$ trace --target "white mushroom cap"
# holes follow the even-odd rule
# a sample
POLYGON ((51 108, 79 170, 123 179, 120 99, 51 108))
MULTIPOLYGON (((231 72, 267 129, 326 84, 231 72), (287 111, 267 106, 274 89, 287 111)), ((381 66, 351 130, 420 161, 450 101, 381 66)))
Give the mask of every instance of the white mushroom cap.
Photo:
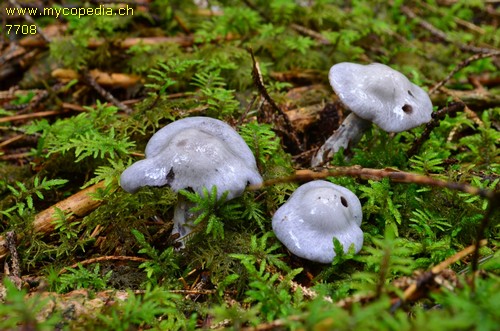
POLYGON ((407 77, 395 70, 383 64, 377 63, 366 65, 345 62, 332 66, 329 72, 329 81, 334 90, 341 100, 350 110, 363 119, 371 121, 387 132, 399 132, 411 129, 431 120, 432 102, 424 90, 409 81, 407 77))
POLYGON ((120 179, 121 185, 124 190, 133 193, 143 186, 169 186, 175 191, 182 189, 190 188, 201 195, 203 186, 209 190, 214 186, 218 187, 218 197, 228 190, 228 200, 241 195, 248 183, 257 185, 263 181, 258 172, 255 159, 251 151, 239 134, 227 124, 216 119, 205 117, 192 117, 179 120, 168 125, 160 130, 151 138, 146 147, 146 158, 135 163, 123 172, 120 179))
POLYGON ((321 180, 307 183, 299 187, 291 196, 286 203, 279 208, 274 215, 272 221, 273 230, 278 238, 293 254, 306 259, 322 263, 331 263, 335 255, 333 244, 333 237, 337 238, 343 247, 345 253, 353 243, 356 253, 361 250, 363 243, 363 233, 360 228, 362 217, 362 210, 360 202, 356 195, 346 188, 321 180))

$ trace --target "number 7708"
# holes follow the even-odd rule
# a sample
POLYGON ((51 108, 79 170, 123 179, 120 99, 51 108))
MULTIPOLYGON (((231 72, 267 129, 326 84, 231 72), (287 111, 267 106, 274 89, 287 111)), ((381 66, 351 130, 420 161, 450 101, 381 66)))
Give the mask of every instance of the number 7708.
POLYGON ((28 34, 36 34, 37 30, 37 26, 33 24, 34 25, 20 25, 16 24, 14 25, 6 24, 7 31, 7 35, 8 35, 12 32, 11 31, 16 34, 18 34, 20 30, 20 32, 25 35, 28 34), (15 32, 11 29, 15 28, 15 32))

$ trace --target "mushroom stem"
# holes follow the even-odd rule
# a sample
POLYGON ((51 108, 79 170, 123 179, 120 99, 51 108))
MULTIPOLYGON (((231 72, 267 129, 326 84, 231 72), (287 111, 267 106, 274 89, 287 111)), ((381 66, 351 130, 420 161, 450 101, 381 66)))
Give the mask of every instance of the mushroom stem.
POLYGON ((352 111, 344 120, 341 125, 325 142, 319 149, 313 157, 311 163, 312 167, 316 167, 321 165, 331 159, 334 153, 338 152, 341 147, 346 149, 357 144, 362 137, 364 133, 368 128, 370 126, 371 122, 358 116, 352 111))
POLYGON ((195 212, 194 213, 190 211, 196 204, 190 201, 185 197, 179 194, 177 204, 174 211, 174 215, 173 220, 174 224, 172 232, 173 234, 178 233, 180 236, 178 240, 182 243, 183 247, 187 236, 191 233, 194 226, 193 222, 199 214, 195 212))

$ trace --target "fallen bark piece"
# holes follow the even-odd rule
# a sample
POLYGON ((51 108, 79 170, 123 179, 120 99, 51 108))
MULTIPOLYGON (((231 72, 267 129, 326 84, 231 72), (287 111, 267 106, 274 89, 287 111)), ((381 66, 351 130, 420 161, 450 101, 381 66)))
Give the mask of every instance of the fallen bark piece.
MULTIPOLYGON (((139 82, 142 79, 138 76, 119 73, 108 73, 95 69, 90 71, 89 72, 90 76, 97 81, 100 85, 107 86, 127 88, 132 86, 139 82)), ((65 69, 59 68, 52 71, 52 76, 62 81, 69 81, 73 79, 77 79, 81 78, 79 74, 75 71, 71 69, 65 69)))
POLYGON ((322 104, 315 104, 309 106, 293 109, 286 111, 285 112, 289 119, 293 127, 299 132, 304 132, 311 125, 319 120, 321 111, 326 107, 322 104))
MULTIPOLYGON (((55 215, 58 209, 68 215, 67 220, 68 222, 72 222, 85 216, 97 208, 103 201, 93 199, 90 194, 95 193, 98 189, 106 187, 103 181, 101 181, 61 201, 37 214, 33 222, 33 228, 36 233, 48 234, 54 231, 54 226, 55 215)), ((6 256, 8 252, 5 236, 0 236, 0 260, 6 256)), ((20 234, 16 239, 20 240, 20 234)))

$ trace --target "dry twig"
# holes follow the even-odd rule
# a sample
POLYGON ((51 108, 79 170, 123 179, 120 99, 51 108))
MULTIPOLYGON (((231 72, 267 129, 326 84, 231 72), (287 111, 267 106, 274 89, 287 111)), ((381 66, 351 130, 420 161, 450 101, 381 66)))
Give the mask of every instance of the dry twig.
POLYGON ((15 121, 26 120, 43 117, 53 116, 60 115, 66 113, 66 111, 65 110, 61 111, 54 111, 50 110, 52 111, 46 111, 38 112, 27 114, 16 115, 10 116, 1 117, 0 119, 0 123, 10 122, 15 121))
POLYGON ((426 272, 417 278, 404 292, 403 297, 394 303, 391 309, 394 310, 401 306, 403 303, 413 299, 416 295, 416 293, 420 291, 431 282, 434 282, 435 277, 455 263, 467 256, 477 251, 477 247, 478 248, 483 246, 487 244, 486 240, 481 240, 478 245, 471 245, 467 247, 461 251, 443 261, 426 272))
POLYGON ((493 52, 476 54, 466 59, 460 63, 442 80, 435 85, 429 90, 429 94, 433 94, 440 88, 450 80, 457 72, 471 64, 473 62, 482 59, 491 57, 500 56, 500 51, 491 51, 493 52))
POLYGON ((460 50, 469 52, 480 53, 490 53, 498 50, 490 48, 485 48, 474 46, 469 45, 454 41, 444 32, 440 30, 427 21, 417 16, 409 7, 405 6, 401 6, 400 9, 405 15, 411 19, 415 20, 420 26, 428 31, 433 35, 442 40, 453 45, 457 46, 460 50))
POLYGON ((248 49, 251 56, 253 62, 252 75, 254 82, 259 92, 264 98, 279 115, 283 119, 285 128, 285 132, 290 139, 299 150, 302 150, 300 141, 296 135, 290 120, 287 115, 275 102, 268 93, 263 81, 263 80, 259 65, 254 56, 252 49, 248 49))
POLYGON ((100 86, 100 85, 96 80, 89 72, 85 72, 83 76, 90 86, 91 86, 104 98, 109 102, 113 104, 121 110, 128 114, 132 113, 132 109, 118 100, 110 93, 100 86))
POLYGON ((493 191, 472 186, 466 183, 450 182, 433 178, 428 176, 405 172, 395 169, 388 168, 382 169, 362 168, 358 166, 353 166, 349 167, 336 167, 318 171, 308 170, 297 170, 295 174, 291 176, 267 180, 261 184, 251 185, 246 188, 251 191, 257 190, 277 184, 291 182, 302 182, 331 177, 345 176, 379 180, 383 178, 387 178, 393 182, 406 183, 411 183, 439 187, 456 190, 489 199, 491 201, 499 198, 497 193, 493 191))
POLYGON ((293 23, 290 27, 296 31, 300 33, 313 38, 319 41, 321 44, 326 45, 331 45, 332 43, 320 33, 305 27, 304 26, 293 23))
MULTIPOLYGON (((93 258, 81 261, 74 264, 69 267, 70 268, 77 268, 79 264, 80 265, 84 266, 96 263, 110 261, 120 261, 141 262, 145 262, 149 260, 149 259, 139 257, 131 256, 100 256, 102 257, 93 258)), ((59 275, 64 273, 68 271, 67 267, 64 268, 59 271, 59 275)))

